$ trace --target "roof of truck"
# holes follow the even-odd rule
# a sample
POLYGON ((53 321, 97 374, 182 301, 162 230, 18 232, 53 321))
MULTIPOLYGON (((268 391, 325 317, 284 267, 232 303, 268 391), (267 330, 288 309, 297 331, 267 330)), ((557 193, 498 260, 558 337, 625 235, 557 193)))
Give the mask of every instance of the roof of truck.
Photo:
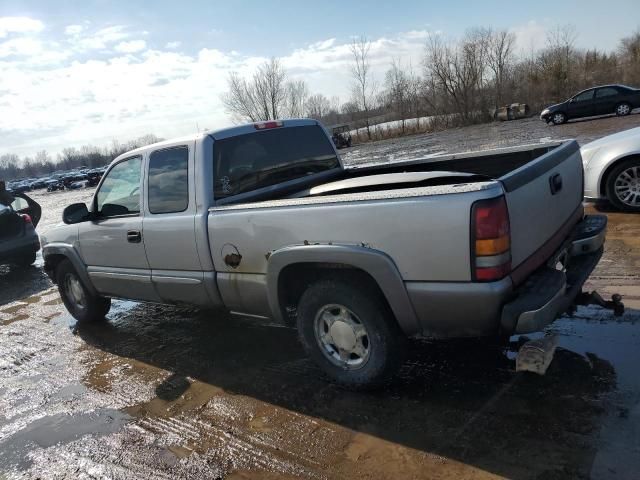
POLYGON ((141 154, 149 150, 153 150, 167 146, 171 146, 181 143, 188 143, 196 141, 205 137, 210 136, 217 140, 260 131, 259 125, 274 122, 283 123, 278 128, 313 125, 321 125, 317 120, 300 118, 301 119, 286 119, 282 120, 250 123, 213 130, 209 130, 188 135, 169 139, 147 145, 125 152, 114 159, 112 163, 129 156, 137 154, 141 154))

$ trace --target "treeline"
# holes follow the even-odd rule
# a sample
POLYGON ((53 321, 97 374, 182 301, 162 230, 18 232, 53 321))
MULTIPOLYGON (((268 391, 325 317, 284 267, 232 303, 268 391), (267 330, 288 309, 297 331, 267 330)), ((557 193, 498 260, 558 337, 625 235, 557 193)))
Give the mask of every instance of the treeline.
POLYGON ((63 171, 81 167, 94 168, 106 165, 118 156, 130 150, 163 140, 154 135, 148 134, 130 141, 123 143, 114 140, 109 146, 101 148, 93 145, 86 145, 79 148, 64 148, 54 159, 44 150, 37 153, 32 157, 27 157, 20 159, 16 154, 5 154, 0 156, 0 179, 9 180, 13 179, 37 177, 49 174, 59 170, 63 171))
POLYGON ((513 32, 488 28, 472 28, 461 38, 447 42, 440 34, 427 38, 421 59, 393 59, 382 79, 371 66, 371 41, 362 36, 350 44, 352 59, 350 70, 351 81, 349 99, 342 103, 337 97, 329 98, 320 93, 311 94, 304 80, 291 80, 278 59, 274 58, 262 65, 247 79, 233 72, 228 79, 228 90, 222 98, 228 112, 238 121, 254 121, 303 116, 319 119, 328 125, 349 122, 361 128, 365 139, 374 139, 389 134, 399 134, 429 130, 492 120, 495 108, 512 103, 528 103, 534 113, 549 104, 564 100, 581 89, 604 83, 622 83, 640 87, 640 30, 621 39, 616 51, 584 50, 576 47, 577 31, 572 25, 551 28, 546 37, 544 48, 516 53, 516 38, 513 32), (392 133, 372 126, 377 123, 394 120, 398 122, 392 133), (429 116, 429 121, 418 122, 406 120, 429 116))

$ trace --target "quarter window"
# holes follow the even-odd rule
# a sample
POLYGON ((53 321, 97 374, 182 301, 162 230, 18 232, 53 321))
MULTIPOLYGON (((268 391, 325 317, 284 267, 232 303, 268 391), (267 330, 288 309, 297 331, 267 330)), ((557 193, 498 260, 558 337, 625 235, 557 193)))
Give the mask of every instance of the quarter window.
POLYGON ((97 212, 105 216, 122 215, 136 213, 140 213, 140 191, 141 169, 141 157, 134 157, 118 163, 108 172, 96 196, 96 202, 97 212))
POLYGON ((149 211, 154 214, 171 213, 181 212, 187 209, 189 201, 188 182, 188 156, 189 152, 187 147, 179 147, 153 152, 150 157, 149 166, 148 197, 149 201, 149 211))
POLYGON ((608 88, 602 88, 597 90, 596 93, 596 98, 598 98, 609 97, 618 95, 619 92, 614 88, 610 87, 606 87, 608 88))

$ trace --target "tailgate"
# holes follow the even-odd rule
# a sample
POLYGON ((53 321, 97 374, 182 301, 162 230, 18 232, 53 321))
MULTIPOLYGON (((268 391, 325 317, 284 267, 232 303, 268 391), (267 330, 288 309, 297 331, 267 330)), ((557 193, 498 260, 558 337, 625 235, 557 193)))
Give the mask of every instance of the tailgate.
POLYGON ((515 283, 521 283, 516 270, 520 265, 522 270, 527 270, 526 274, 547 260, 565 239, 571 228, 582 216, 583 182, 583 166, 578 144, 574 139, 564 143, 545 154, 500 178, 505 188, 511 228, 511 249, 515 283))

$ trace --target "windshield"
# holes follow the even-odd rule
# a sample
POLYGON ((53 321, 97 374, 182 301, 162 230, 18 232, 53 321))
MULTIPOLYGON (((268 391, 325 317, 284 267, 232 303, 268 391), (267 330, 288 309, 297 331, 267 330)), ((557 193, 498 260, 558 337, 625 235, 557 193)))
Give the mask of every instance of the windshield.
POLYGON ((216 141, 214 145, 214 155, 215 175, 214 190, 215 198, 219 199, 319 173, 339 167, 339 160, 330 142, 320 126, 306 126, 282 128, 253 133, 216 141))

